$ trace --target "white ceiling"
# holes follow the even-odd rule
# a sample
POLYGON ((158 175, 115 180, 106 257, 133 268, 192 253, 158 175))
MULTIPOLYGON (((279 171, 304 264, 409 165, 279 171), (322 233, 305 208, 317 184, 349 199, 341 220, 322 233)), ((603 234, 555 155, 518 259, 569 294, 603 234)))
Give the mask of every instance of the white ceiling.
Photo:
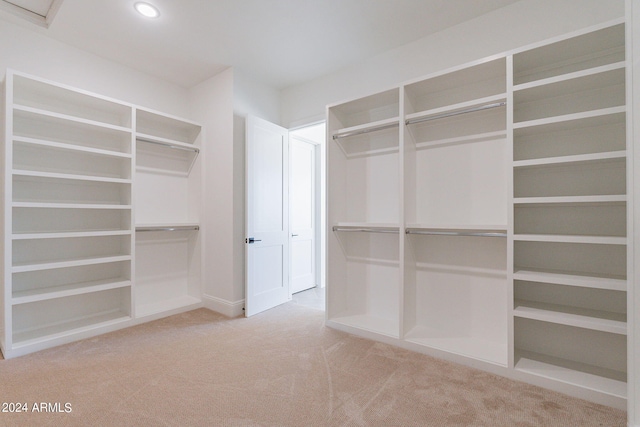
POLYGON ((49 28, 39 30, 52 38, 186 87, 191 87, 229 66, 234 66, 276 88, 283 88, 304 82, 510 4, 517 0, 147 0, 161 9, 160 19, 152 20, 140 17, 133 9, 134 0, 64 0, 49 28))
POLYGON ((51 7, 53 0, 2 0, 4 1, 36 14, 43 17, 46 17, 51 7))

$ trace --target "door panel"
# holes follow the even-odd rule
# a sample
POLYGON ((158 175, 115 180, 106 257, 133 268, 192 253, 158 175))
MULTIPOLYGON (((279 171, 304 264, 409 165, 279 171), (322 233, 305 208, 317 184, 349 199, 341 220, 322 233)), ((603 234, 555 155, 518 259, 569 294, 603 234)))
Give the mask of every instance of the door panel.
POLYGON ((299 292, 316 286, 315 279, 315 145, 292 136, 290 141, 291 159, 291 256, 292 269, 291 284, 292 293, 299 292))
POLYGON ((245 313, 248 317, 288 301, 290 297, 289 280, 289 211, 288 207, 289 161, 288 138, 287 130, 264 120, 249 116, 247 119, 246 146, 246 223, 247 237, 245 242, 246 258, 245 313))

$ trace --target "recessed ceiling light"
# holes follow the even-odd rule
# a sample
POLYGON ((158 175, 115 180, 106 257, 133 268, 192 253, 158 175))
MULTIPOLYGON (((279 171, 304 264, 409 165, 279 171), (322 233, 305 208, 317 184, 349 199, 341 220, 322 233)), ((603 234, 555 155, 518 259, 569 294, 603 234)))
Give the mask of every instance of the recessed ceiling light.
POLYGON ((158 9, 154 6, 148 3, 142 2, 137 2, 134 6, 137 11, 142 15, 149 18, 155 18, 159 17, 160 13, 158 9))

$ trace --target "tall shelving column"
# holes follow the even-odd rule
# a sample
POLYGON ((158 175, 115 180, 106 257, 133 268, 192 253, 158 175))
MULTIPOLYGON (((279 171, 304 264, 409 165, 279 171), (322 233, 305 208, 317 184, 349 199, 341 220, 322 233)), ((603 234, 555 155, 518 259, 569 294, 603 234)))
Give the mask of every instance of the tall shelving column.
POLYGON ((200 227, 202 165, 200 154, 201 126, 193 122, 138 107, 135 111, 136 117, 136 171, 134 185, 136 225, 135 279, 135 318, 160 316, 201 306, 202 245, 199 231, 200 227))
POLYGON ((329 324, 339 327, 345 326, 397 338, 400 333, 399 312, 401 278, 400 263, 400 219, 401 199, 399 125, 399 89, 392 90, 330 107, 328 114, 328 224, 332 229, 328 236, 328 294, 327 317, 329 324))
POLYGON ((5 78, 4 191, 4 272, 2 350, 6 358, 12 357, 112 329, 131 319, 132 217, 132 106, 9 70, 5 78))
POLYGON ((627 330, 626 317, 627 258, 626 133, 625 80, 625 30, 623 22, 514 54, 513 166, 514 270, 514 369, 595 391, 609 397, 612 402, 626 399, 627 330))
POLYGON ((425 348, 431 348, 503 366, 507 366, 507 285, 506 254, 507 202, 506 59, 501 57, 443 73, 404 86, 404 169, 406 237, 404 243, 404 310, 405 340, 425 348))

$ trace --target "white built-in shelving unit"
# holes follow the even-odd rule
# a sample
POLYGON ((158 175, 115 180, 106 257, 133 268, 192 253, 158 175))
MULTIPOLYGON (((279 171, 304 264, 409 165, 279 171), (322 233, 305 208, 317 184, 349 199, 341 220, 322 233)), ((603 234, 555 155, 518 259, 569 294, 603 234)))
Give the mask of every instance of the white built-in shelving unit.
POLYGON ((507 284, 506 257, 507 201, 506 174, 507 166, 506 145, 506 59, 500 58, 482 62, 404 85, 403 165, 404 169, 404 339, 420 346, 473 357, 498 365, 507 366, 507 302, 505 295, 507 284))
POLYGON ((333 268, 329 270, 328 282, 344 284, 329 295, 330 302, 327 307, 334 322, 397 338, 400 333, 399 315, 401 278, 400 273, 400 200, 399 143, 398 130, 400 125, 399 108, 400 96, 397 88, 386 92, 340 105, 329 110, 328 136, 332 140, 327 153, 333 168, 328 178, 330 204, 336 208, 330 214, 333 231, 329 236, 330 246, 338 250, 329 250, 330 262, 333 268))
POLYGON ((201 246, 199 234, 201 193, 201 162, 200 155, 201 126, 195 123, 138 107, 136 111, 136 173, 135 177, 136 227, 135 277, 136 281, 135 312, 137 317, 144 317, 197 307, 201 305, 201 246))
MULTIPOLYGON (((8 69, 4 83, 3 170, 4 207, 3 212, 3 273, 1 346, 5 359, 133 324, 145 314, 145 307, 154 303, 159 293, 168 298, 189 296, 191 304, 199 302, 199 244, 184 245, 180 261, 196 259, 193 270, 175 269, 172 280, 193 281, 182 294, 159 291, 149 293, 136 276, 136 264, 145 264, 136 258, 136 210, 143 215, 162 206, 149 206, 145 198, 164 190, 165 199, 179 195, 188 200, 174 199, 177 206, 188 205, 197 207, 198 194, 182 195, 182 189, 156 189, 165 182, 141 178, 142 172, 136 172, 137 159, 145 157, 136 151, 136 138, 167 138, 161 143, 169 143, 173 137, 186 146, 194 140, 182 142, 178 136, 186 131, 193 135, 199 134, 199 126, 146 111, 125 103, 14 71, 8 69)), ((155 269, 163 268, 173 262, 177 253, 156 252, 155 269)), ((197 212, 191 217, 170 218, 192 223, 197 212)), ((196 168, 191 160, 183 175, 196 168)), ((157 168, 168 168, 163 156, 157 168)), ((188 306, 183 302, 172 307, 188 306)))
POLYGON ((630 249, 628 196, 626 79, 625 24, 620 20, 427 76, 375 95, 328 107, 328 219, 329 227, 327 274, 328 282, 327 325, 457 361, 608 404, 625 408, 627 392, 627 259, 630 249))
POLYGON ((625 71, 625 24, 619 24, 521 52, 513 56, 514 82, 513 159, 514 211, 514 327, 515 369, 541 376, 556 375, 558 379, 624 399, 626 395, 627 359, 626 287, 627 269, 627 189, 625 71))

